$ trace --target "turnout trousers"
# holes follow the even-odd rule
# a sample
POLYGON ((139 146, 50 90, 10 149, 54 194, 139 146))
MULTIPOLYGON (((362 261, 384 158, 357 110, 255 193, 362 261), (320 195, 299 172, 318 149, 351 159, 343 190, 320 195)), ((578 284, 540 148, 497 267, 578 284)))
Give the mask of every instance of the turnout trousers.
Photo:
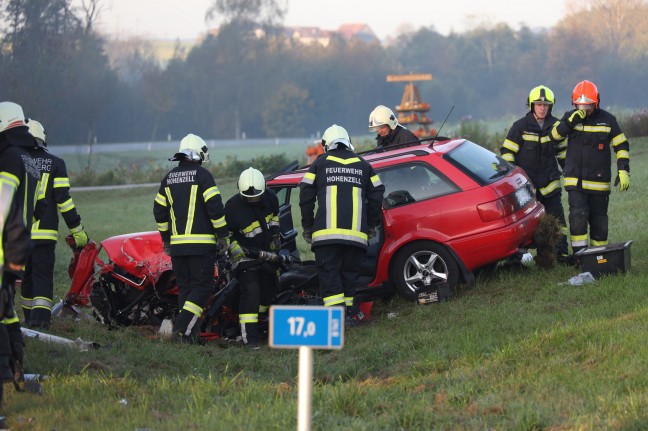
POLYGON ((358 269, 365 254, 365 250, 361 248, 348 245, 332 244, 334 245, 321 245, 314 247, 315 259, 319 274, 319 287, 323 300, 325 306, 334 306, 338 305, 346 306, 348 315, 353 315, 357 313, 359 304, 355 304, 355 286, 358 276, 358 269))
POLYGON ((589 227, 589 244, 595 246, 606 245, 608 242, 608 214, 609 195, 588 194, 580 190, 568 190, 569 214, 570 232, 571 242, 573 253, 588 246, 588 225, 589 227))
POLYGON ((178 302, 180 310, 173 329, 174 333, 179 335, 184 339, 194 342, 198 340, 200 326, 199 322, 208 300, 214 289, 214 268, 216 259, 215 254, 209 253, 204 255, 172 256, 172 264, 179 290, 178 302))
POLYGON ((53 284, 55 257, 55 251, 56 243, 52 242, 47 244, 39 244, 35 246, 32 254, 28 259, 24 276, 21 287, 22 306, 25 322, 28 327, 37 327, 48 328, 51 320, 51 311, 53 299, 53 284))
POLYGON ((562 225, 562 232, 563 234, 558 242, 557 247, 558 256, 564 256, 568 255, 567 233, 566 220, 564 210, 562 203, 562 193, 560 192, 548 197, 544 197, 538 191, 537 195, 538 201, 544 205, 547 214, 549 214, 557 218, 562 225))
POLYGON ((259 331, 258 327, 259 319, 259 314, 268 312, 269 307, 276 294, 276 275, 267 264, 263 264, 248 268, 236 270, 236 276, 239 282, 240 295, 239 304, 239 320, 241 327, 241 334, 244 344, 251 346, 256 346, 259 342, 259 331))

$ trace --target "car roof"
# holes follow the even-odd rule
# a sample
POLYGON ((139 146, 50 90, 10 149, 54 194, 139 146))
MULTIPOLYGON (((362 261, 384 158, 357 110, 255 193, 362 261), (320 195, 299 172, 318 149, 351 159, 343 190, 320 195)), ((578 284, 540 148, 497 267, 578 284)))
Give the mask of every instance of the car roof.
MULTIPOLYGON (((374 149, 358 153, 376 168, 398 164, 420 157, 435 154, 439 156, 443 155, 465 142, 465 139, 451 139, 439 137, 431 143, 425 142, 421 142, 409 143, 374 149)), ((277 173, 265 178, 272 184, 292 184, 300 181, 310 165, 299 167, 297 162, 295 161, 277 173)))

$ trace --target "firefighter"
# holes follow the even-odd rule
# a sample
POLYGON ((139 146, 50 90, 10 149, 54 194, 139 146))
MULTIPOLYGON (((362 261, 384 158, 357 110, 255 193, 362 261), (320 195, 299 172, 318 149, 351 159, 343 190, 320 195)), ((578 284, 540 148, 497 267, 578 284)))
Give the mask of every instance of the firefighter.
POLYGON ((377 139, 377 147, 384 147, 419 141, 418 138, 410 131, 398 123, 398 121, 392 110, 383 105, 378 105, 371 113, 369 117, 369 132, 377 132, 376 141, 377 139))
POLYGON ((265 315, 276 294, 277 282, 276 268, 267 262, 256 258, 259 250, 278 252, 281 245, 279 225, 279 202, 274 192, 266 189, 265 178, 259 170, 250 167, 242 172, 238 181, 238 193, 228 200, 225 206, 225 216, 230 235, 229 253, 235 264, 234 272, 240 286, 239 315, 242 342, 247 347, 257 350, 259 343, 259 315, 265 315))
POLYGON ((306 242, 311 245, 319 272, 319 285, 325 306, 347 306, 348 323, 353 325, 362 320, 362 315, 358 313, 358 304, 354 300, 358 268, 367 249, 368 239, 375 235, 377 227, 381 221, 381 205, 385 187, 369 163, 354 153, 354 148, 345 129, 335 123, 325 131, 322 140, 326 153, 318 158, 309 168, 300 185, 300 201, 303 235, 306 242), (317 214, 313 217, 316 201, 318 205, 317 214))
POLYGON ((600 108, 600 96, 596 85, 584 79, 575 86, 572 93, 572 103, 575 109, 566 112, 558 123, 552 128, 552 137, 557 140, 567 138, 567 148, 563 172, 565 188, 568 192, 570 239, 573 253, 588 247, 588 224, 589 226, 589 245, 598 246, 608 245, 608 206, 612 177, 611 164, 612 160, 610 148, 614 151, 617 168, 616 182, 621 192, 628 190, 630 185, 629 162, 629 143, 612 114, 600 108))
POLYGON ((180 162, 163 179, 154 203, 154 215, 164 246, 165 252, 171 256, 173 269, 179 289, 179 313, 174 324, 173 333, 180 341, 194 343, 198 341, 201 316, 214 287, 214 268, 217 254, 226 253, 229 244, 228 235, 221 195, 212 175, 201 163, 209 161, 208 149, 203 139, 193 134, 189 134, 180 141, 179 151, 168 160, 180 162))
POLYGON ((553 91, 544 85, 540 85, 531 90, 526 102, 529 112, 512 125, 500 150, 504 159, 522 168, 527 173, 536 189, 536 197, 545 207, 547 213, 557 218, 563 228, 563 234, 557 245, 558 261, 567 262, 568 250, 566 224, 562 200, 561 174, 558 165, 564 161, 566 146, 565 139, 554 140, 551 136, 551 130, 558 121, 551 113, 555 100, 553 91))
POLYGON ((82 248, 88 243, 88 237, 69 192, 70 184, 65 163, 62 159, 48 152, 45 129, 40 122, 30 119, 27 124, 34 141, 32 147, 28 150, 36 164, 41 176, 38 198, 47 201, 46 210, 42 217, 32 225, 31 236, 35 247, 26 265, 25 276, 21 286, 23 314, 27 326, 34 328, 49 328, 53 298, 53 285, 56 244, 58 237, 59 211, 73 236, 76 248, 82 248))
POLYGON ((0 218, 3 222, 0 262, 3 266, 0 276, 0 303, 2 310, 0 314, 0 371, 3 381, 12 380, 16 386, 23 378, 24 346, 19 320, 14 308, 15 283, 22 277, 24 267, 32 247, 30 235, 31 222, 34 215, 35 194, 38 186, 39 174, 33 161, 24 148, 30 146, 33 141, 25 122, 25 116, 21 106, 12 102, 0 102, 0 218))

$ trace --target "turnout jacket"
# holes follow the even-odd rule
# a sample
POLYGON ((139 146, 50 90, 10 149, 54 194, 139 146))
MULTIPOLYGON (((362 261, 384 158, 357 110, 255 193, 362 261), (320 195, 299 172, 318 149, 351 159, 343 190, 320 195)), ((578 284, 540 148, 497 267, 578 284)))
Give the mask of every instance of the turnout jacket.
POLYGON ((278 200, 275 194, 272 190, 266 189, 260 201, 249 203, 239 193, 228 200, 225 206, 225 215, 227 226, 230 232, 230 240, 232 244, 237 243, 242 247, 249 250, 252 249, 269 251, 271 246, 273 236, 280 234, 279 215, 279 205, 278 200))
POLYGON ((399 124, 395 128, 389 135, 384 138, 378 134, 376 137, 377 143, 377 147, 383 147, 390 146, 412 142, 419 139, 409 130, 399 124))
POLYGON ((550 197, 560 192, 561 188, 560 180, 561 174, 557 164, 562 162, 565 158, 566 146, 565 139, 553 139, 551 133, 553 126, 558 122, 557 118, 550 115, 546 117, 542 128, 534 117, 533 112, 528 112, 526 116, 513 123, 500 150, 504 159, 521 167, 527 173, 536 189, 545 197, 550 197))
POLYGON ((217 237, 227 237, 228 233, 220 191, 216 185, 212 174, 198 163, 186 160, 181 160, 177 167, 171 170, 162 181, 154 203, 154 216, 163 242, 170 245, 170 256, 195 255, 200 255, 216 251, 217 237))
POLYGON ((338 149, 332 150, 322 155, 312 163, 300 184, 300 201, 302 224, 303 228, 313 228, 312 247, 330 244, 346 244, 367 249, 368 238, 367 234, 368 228, 377 226, 381 220, 381 205, 385 187, 371 165, 361 157, 343 146, 338 149), (317 215, 313 217, 316 200, 318 204, 317 215))
POLYGON ((557 139, 568 138, 565 162, 563 171, 565 190, 581 190, 586 193, 608 195, 611 189, 611 147, 615 154, 617 169, 629 171, 629 143, 620 128, 614 115, 602 109, 597 109, 590 115, 585 117, 582 123, 577 125, 572 129, 566 120, 574 111, 567 111, 560 121, 552 128, 552 138, 557 139))
POLYGON ((32 226, 32 239, 36 245, 56 242, 58 238, 59 217, 57 212, 60 212, 67 226, 72 231, 81 225, 81 218, 77 212, 73 201, 69 193, 70 185, 65 163, 62 159, 48 152, 44 147, 33 147, 28 150, 40 173, 41 179, 37 196, 39 200, 44 199, 47 204, 44 214, 32 226))

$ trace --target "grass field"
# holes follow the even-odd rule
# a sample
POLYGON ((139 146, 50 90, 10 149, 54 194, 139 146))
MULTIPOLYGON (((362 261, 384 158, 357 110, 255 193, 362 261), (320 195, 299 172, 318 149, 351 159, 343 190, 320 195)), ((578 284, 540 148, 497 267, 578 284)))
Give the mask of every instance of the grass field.
MULTIPOLYGON (((374 303, 374 324, 347 331, 344 350, 315 352, 313 403, 313 430, 644 430, 648 428, 648 281, 645 185, 648 180, 648 139, 632 141, 632 186, 626 194, 613 191, 610 200, 610 242, 632 241, 632 271, 578 287, 564 284, 578 269, 560 267, 545 271, 535 267, 501 269, 461 288, 450 302, 419 307, 395 298, 374 303)), ((60 336, 96 341, 102 347, 86 353, 34 340, 27 340, 26 371, 47 375, 42 394, 16 393, 6 384, 3 413, 11 430, 207 430, 283 430, 296 428, 298 357, 296 350, 272 350, 266 347, 253 352, 214 343, 203 346, 181 346, 153 337, 154 330, 133 328, 109 330, 92 321, 55 320, 51 331, 60 336)), ((151 210, 156 189, 152 187, 129 190, 75 192, 74 199, 91 236, 98 241, 115 234, 156 229, 151 210)), ((56 291, 59 298, 68 290, 67 265, 70 253, 61 243, 57 250, 56 291)), ((225 198, 236 192, 232 182, 219 185, 225 198)))

